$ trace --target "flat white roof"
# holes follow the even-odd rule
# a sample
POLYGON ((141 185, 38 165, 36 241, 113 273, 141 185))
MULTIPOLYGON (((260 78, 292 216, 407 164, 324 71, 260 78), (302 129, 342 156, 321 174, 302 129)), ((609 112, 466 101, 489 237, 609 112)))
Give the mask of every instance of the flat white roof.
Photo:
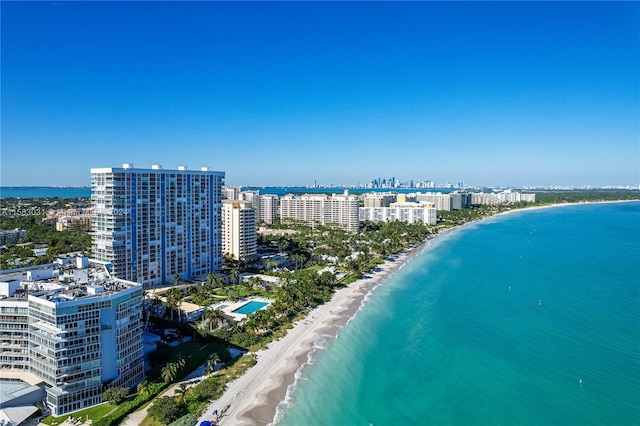
POLYGON ((143 168, 127 167, 128 168, 118 167, 108 167, 104 168, 91 168, 90 173, 145 173, 168 174, 201 174, 220 175, 224 176, 225 172, 223 171, 215 171, 211 170, 207 167, 203 167, 199 170, 165 169, 143 168))

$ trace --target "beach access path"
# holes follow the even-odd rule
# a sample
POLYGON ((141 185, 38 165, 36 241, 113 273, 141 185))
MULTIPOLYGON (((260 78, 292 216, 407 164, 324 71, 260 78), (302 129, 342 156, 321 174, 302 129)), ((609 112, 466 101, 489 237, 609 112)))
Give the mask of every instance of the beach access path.
POLYGON ((363 277, 346 287, 336 291, 331 300, 311 311, 304 319, 297 322, 282 339, 268 343, 268 347, 255 353, 257 364, 236 380, 230 383, 222 396, 210 404, 197 422, 208 420, 220 425, 265 425, 273 422, 278 404, 285 399, 288 387, 294 384, 296 371, 305 363, 314 343, 321 338, 322 334, 337 322, 343 323, 354 315, 368 291, 391 275, 413 255, 420 252, 424 244, 419 245, 392 256, 372 271, 364 274, 363 277), (218 416, 214 414, 217 410, 218 416))

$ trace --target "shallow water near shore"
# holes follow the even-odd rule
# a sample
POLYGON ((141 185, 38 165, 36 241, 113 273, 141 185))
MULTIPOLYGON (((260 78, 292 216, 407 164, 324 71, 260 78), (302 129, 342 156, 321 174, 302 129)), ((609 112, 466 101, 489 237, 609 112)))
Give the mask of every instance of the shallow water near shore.
POLYGON ((302 374, 286 405, 280 408, 280 425, 508 424, 618 424, 640 424, 640 202, 580 205, 519 212, 479 222, 440 238, 374 292, 362 310, 338 333, 338 338, 323 341, 302 374))

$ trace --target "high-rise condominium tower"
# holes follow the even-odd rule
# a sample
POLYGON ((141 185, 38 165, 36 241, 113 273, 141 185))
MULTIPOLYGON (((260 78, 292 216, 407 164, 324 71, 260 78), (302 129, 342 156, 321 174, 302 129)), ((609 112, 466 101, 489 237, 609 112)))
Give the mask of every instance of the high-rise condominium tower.
POLYGON ((249 201, 229 200, 224 200, 222 209, 223 237, 223 253, 231 256, 236 259, 244 260, 256 255, 257 251, 257 242, 256 211, 249 201))
POLYGON ((225 172, 211 171, 206 166, 197 171, 189 170, 183 165, 176 170, 165 170, 156 164, 150 169, 136 169, 130 164, 124 164, 122 168, 91 168, 92 177, 93 231, 92 250, 94 259, 112 264, 112 272, 115 277, 140 283, 146 286, 171 282, 176 274, 183 278, 203 275, 218 269, 222 262, 221 231, 221 192, 225 172))

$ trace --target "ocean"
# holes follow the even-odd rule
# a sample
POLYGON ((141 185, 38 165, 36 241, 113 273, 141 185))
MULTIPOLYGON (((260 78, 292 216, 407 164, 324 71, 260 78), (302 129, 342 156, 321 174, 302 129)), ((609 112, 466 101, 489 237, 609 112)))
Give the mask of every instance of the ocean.
POLYGON ((7 198, 20 198, 24 199, 33 198, 89 198, 91 195, 91 189, 88 187, 0 187, 0 199, 7 198))
POLYGON ((277 416, 279 425, 639 425, 640 417, 640 202, 587 204, 517 212, 473 223, 438 239, 371 294, 368 301, 334 340, 324 338, 319 341, 277 416))
MULTIPOLYGON (((35 198, 88 198, 92 195, 90 187, 0 187, 0 199, 7 198, 20 198, 24 199, 35 198)), ((281 196, 291 193, 342 193, 345 187, 323 188, 291 187, 258 187, 248 186, 241 189, 246 190, 257 190, 262 194, 273 194, 281 196)), ((424 189, 394 188, 396 189, 384 188, 369 189, 363 188, 354 188, 349 190, 356 193, 371 192, 385 192, 392 191, 402 193, 414 192, 423 191, 421 192, 436 191, 445 193, 453 190, 449 188, 424 189)))

